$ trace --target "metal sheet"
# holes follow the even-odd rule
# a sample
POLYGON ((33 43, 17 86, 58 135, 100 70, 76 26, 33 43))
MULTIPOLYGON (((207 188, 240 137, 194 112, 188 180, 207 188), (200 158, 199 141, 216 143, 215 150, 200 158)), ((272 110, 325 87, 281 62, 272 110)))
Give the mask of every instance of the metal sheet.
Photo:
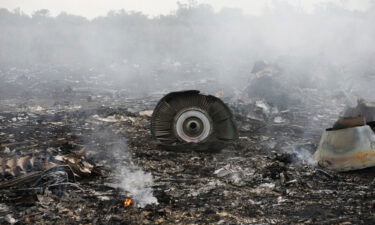
POLYGON ((375 166, 375 135, 370 126, 366 125, 367 126, 362 126, 337 130, 326 130, 323 134, 318 148, 314 156, 317 161, 321 166, 337 171, 345 171, 361 169, 373 166, 375 166))

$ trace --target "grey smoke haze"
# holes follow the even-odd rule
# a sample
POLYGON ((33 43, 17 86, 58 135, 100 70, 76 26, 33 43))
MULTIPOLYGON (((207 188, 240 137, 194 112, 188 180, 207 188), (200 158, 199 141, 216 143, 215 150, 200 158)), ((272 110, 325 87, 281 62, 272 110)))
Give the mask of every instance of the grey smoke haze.
POLYGON ((135 165, 131 155, 125 141, 121 138, 117 136, 117 143, 113 147, 113 149, 109 149, 115 160, 116 177, 119 183, 121 188, 129 193, 131 197, 135 202, 138 207, 144 207, 149 204, 158 204, 157 199, 153 195, 153 191, 151 187, 150 187, 153 183, 153 178, 151 173, 144 172, 139 166, 135 165))
MULTIPOLYGON (((24 11, 29 14, 42 8, 46 8, 50 10, 52 15, 57 15, 62 11, 63 11, 73 14, 84 16, 91 19, 100 16, 104 16, 110 10, 123 8, 132 11, 139 11, 151 16, 165 15, 175 11, 177 7, 176 0, 162 0, 158 1, 150 0, 108 0, 104 1, 100 0, 47 0, 35 0, 31 1, 27 0, 1 0, 2 7, 12 10, 19 7, 24 11)), ((241 8, 246 14, 260 14, 266 7, 272 7, 272 0, 197 0, 182 0, 181 2, 197 2, 212 5, 217 12, 224 7, 241 8)), ((372 0, 282 0, 307 11, 313 11, 315 6, 323 4, 336 4, 344 8, 351 10, 363 10, 369 8, 371 4, 372 0)))
POLYGON ((118 85, 124 87, 141 84, 145 92, 152 92, 164 89, 177 89, 170 85, 182 81, 208 78, 216 80, 213 86, 219 89, 230 90, 241 88, 250 75, 252 64, 258 60, 266 60, 279 64, 288 80, 294 84, 314 88, 327 88, 342 89, 361 97, 368 97, 372 95, 364 92, 374 78, 375 30, 373 23, 375 16, 374 5, 363 11, 352 11, 331 3, 323 4, 311 13, 305 11, 284 1, 275 0, 271 2, 272 6, 262 14, 257 16, 243 14, 240 9, 225 8, 216 13, 210 5, 198 4, 179 4, 175 13, 152 18, 140 13, 121 10, 109 12, 106 16, 88 20, 83 17, 62 13, 54 17, 49 15, 48 10, 40 10, 29 16, 18 10, 11 12, 5 9, 0 9, 0 68, 5 71, 13 67, 32 68, 45 66, 65 68, 76 67, 93 74, 107 77, 118 85))
MULTIPOLYGON (((112 169, 114 176, 114 182, 119 185, 119 187, 129 195, 134 202, 135 205, 142 208, 150 204, 158 204, 158 200, 154 197, 152 188, 153 182, 153 178, 152 174, 144 171, 141 167, 137 165, 132 155, 132 150, 128 148, 125 138, 119 134, 115 134, 110 127, 106 128, 101 127, 101 128, 93 126, 95 132, 90 136, 86 138, 91 139, 98 139, 105 147, 105 156, 105 157, 100 160, 105 160, 106 164, 112 169)), ((88 144, 88 149, 90 149, 90 154, 97 155, 94 157, 103 157, 103 154, 97 154, 102 150, 88 144)), ((97 114, 94 118, 101 118, 97 114)))

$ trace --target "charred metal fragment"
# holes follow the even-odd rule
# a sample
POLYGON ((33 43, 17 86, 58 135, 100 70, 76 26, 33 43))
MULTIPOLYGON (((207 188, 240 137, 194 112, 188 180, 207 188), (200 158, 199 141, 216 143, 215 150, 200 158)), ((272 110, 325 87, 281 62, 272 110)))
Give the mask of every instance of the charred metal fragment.
POLYGON ((153 113, 151 121, 151 132, 153 137, 158 141, 160 145, 167 149, 174 150, 196 150, 201 151, 214 150, 220 150, 230 143, 238 137, 237 129, 233 120, 231 111, 219 98, 209 95, 202 95, 199 91, 193 90, 188 91, 172 92, 163 97, 158 103, 153 113))
POLYGON ((368 167, 375 166, 375 134, 368 125, 361 126, 337 130, 327 130, 323 133, 317 152, 315 153, 315 157, 319 164, 324 167, 337 171, 346 171, 366 168, 368 167))
POLYGON ((362 126, 366 125, 366 120, 364 117, 360 116, 358 117, 340 117, 333 126, 332 129, 334 130, 350 128, 358 126, 362 126))
POLYGON ((51 183, 51 179, 55 178, 61 180, 59 177, 63 172, 68 175, 69 181, 75 181, 75 177, 80 178, 96 175, 100 169, 96 167, 95 163, 89 161, 82 155, 84 149, 78 152, 71 152, 70 154, 53 156, 47 152, 39 155, 27 156, 0 157, 0 190, 4 188, 23 186, 27 185, 35 187, 44 181, 42 178, 48 178, 50 181, 44 183, 51 183))
POLYGON ((321 166, 337 171, 344 171, 355 170, 375 166, 375 135, 374 130, 375 126, 375 104, 359 99, 358 104, 355 108, 348 108, 344 113, 344 117, 339 118, 332 128, 326 130, 322 135, 319 146, 314 156, 316 160, 321 166))

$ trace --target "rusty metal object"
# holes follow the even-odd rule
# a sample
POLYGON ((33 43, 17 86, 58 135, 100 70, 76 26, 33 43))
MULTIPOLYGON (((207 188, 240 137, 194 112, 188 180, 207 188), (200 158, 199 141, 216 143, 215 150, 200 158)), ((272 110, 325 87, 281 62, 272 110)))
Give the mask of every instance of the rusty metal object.
POLYGON ((314 155, 315 160, 322 166, 339 172, 344 171, 355 170, 375 166, 375 134, 369 125, 359 126, 343 129, 336 130, 328 129, 323 134, 318 148, 314 155))
POLYGON ((314 156, 316 160, 321 166, 337 171, 346 171, 360 169, 375 166, 375 103, 368 102, 364 100, 359 100, 357 106, 354 108, 349 108, 345 110, 344 117, 342 117, 334 124, 333 128, 326 130, 323 134, 317 151, 314 156))
POLYGON ((238 137, 237 129, 233 120, 231 111, 219 98, 209 95, 203 95, 198 91, 193 90, 189 91, 172 92, 161 99, 154 110, 151 121, 151 132, 153 137, 158 141, 160 145, 167 149, 174 150, 196 150, 200 151, 215 150, 220 150, 230 143, 238 137))
POLYGON ((362 126, 366 125, 366 121, 365 117, 361 116, 357 117, 340 117, 336 123, 334 124, 332 129, 335 130, 349 128, 358 126, 362 126))

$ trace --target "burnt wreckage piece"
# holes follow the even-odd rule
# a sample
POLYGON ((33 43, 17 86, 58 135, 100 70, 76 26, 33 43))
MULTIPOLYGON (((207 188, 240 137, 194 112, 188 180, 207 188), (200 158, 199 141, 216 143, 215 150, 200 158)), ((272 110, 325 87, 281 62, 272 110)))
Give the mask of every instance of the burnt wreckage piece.
POLYGON ((327 129, 323 134, 317 150, 314 155, 316 161, 322 166, 339 172, 366 168, 375 166, 375 103, 359 100, 357 107, 347 109, 342 117, 334 124, 332 128, 327 129))
POLYGON ((153 137, 158 141, 160 145, 169 150, 183 150, 212 151, 218 151, 226 146, 238 137, 237 128, 232 118, 232 114, 229 108, 219 98, 209 95, 204 95, 194 89, 188 91, 172 92, 163 97, 158 103, 154 110, 151 121, 151 132, 153 137))

